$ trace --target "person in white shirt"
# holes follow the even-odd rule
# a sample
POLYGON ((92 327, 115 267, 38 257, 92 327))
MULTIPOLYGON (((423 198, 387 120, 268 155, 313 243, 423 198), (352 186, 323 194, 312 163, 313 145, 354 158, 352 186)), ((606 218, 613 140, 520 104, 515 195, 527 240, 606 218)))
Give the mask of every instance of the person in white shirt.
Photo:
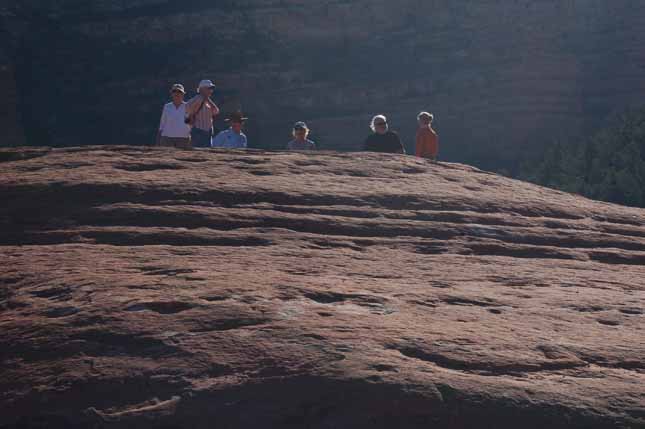
POLYGON ((163 147, 171 147, 183 149, 191 149, 191 127, 186 122, 186 110, 187 104, 184 100, 185 92, 183 85, 179 84, 174 84, 170 90, 172 101, 166 104, 163 109, 157 139, 157 145, 163 147))

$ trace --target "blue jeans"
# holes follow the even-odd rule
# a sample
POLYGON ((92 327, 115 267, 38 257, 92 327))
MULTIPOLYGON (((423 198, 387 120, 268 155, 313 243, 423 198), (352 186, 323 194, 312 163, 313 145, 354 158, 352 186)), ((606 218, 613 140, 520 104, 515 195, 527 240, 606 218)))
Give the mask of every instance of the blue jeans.
POLYGON ((191 130, 191 135, 193 147, 198 148, 210 148, 212 141, 212 130, 207 131, 194 127, 191 130))

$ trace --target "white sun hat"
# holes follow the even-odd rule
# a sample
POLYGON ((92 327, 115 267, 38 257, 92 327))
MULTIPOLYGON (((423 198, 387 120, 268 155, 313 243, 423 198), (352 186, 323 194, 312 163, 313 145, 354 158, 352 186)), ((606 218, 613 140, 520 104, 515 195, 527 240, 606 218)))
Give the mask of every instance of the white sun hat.
POLYGON ((215 87, 214 83, 210 80, 202 80, 199 84, 197 91, 198 93, 203 88, 215 88, 215 87))

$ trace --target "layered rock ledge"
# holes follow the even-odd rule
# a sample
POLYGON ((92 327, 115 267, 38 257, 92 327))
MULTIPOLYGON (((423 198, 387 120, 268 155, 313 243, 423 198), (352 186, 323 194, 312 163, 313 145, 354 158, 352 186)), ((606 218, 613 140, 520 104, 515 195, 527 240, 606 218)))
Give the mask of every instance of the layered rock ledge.
POLYGON ((597 202, 509 179, 459 164, 431 164, 411 157, 370 154, 177 151, 122 147, 0 150, 0 372, 0 427, 53 428, 254 428, 263 427, 324 428, 517 428, 638 428, 645 427, 645 211, 597 202))

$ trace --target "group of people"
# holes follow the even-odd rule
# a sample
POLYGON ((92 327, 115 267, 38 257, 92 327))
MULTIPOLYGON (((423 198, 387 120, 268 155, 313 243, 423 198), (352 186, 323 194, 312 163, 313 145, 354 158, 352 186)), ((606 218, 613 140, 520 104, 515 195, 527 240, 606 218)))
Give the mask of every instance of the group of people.
MULTIPOLYGON (((367 137, 363 147, 365 151, 388 153, 393 153, 406 154, 405 148, 400 139, 397 133, 389 129, 387 118, 383 115, 376 115, 371 122, 372 134, 367 137)), ((434 116, 430 113, 423 111, 417 117, 418 127, 416 135, 415 155, 424 158, 436 161, 439 147, 438 142, 438 136, 432 126, 434 116)))
MULTIPOLYGON (((247 137, 242 131, 243 125, 248 119, 240 112, 234 112, 226 118, 229 128, 213 136, 213 124, 221 111, 212 99, 215 86, 211 80, 202 80, 197 89, 197 95, 188 101, 184 101, 186 93, 184 86, 180 84, 174 84, 170 91, 172 100, 163 107, 157 139, 158 146, 188 149, 193 147, 208 148, 244 149, 248 147, 247 137)), ((387 118, 383 115, 375 115, 370 126, 372 132, 364 142, 364 151, 405 154, 405 149, 397 133, 389 129, 387 118)), ((436 161, 438 153, 438 137, 432 126, 434 118, 431 113, 421 112, 417 117, 418 124, 415 153, 416 156, 436 161)), ((292 132, 293 138, 286 146, 286 150, 299 151, 307 151, 316 150, 316 144, 308 138, 310 131, 306 123, 299 121, 294 124, 292 132)))

